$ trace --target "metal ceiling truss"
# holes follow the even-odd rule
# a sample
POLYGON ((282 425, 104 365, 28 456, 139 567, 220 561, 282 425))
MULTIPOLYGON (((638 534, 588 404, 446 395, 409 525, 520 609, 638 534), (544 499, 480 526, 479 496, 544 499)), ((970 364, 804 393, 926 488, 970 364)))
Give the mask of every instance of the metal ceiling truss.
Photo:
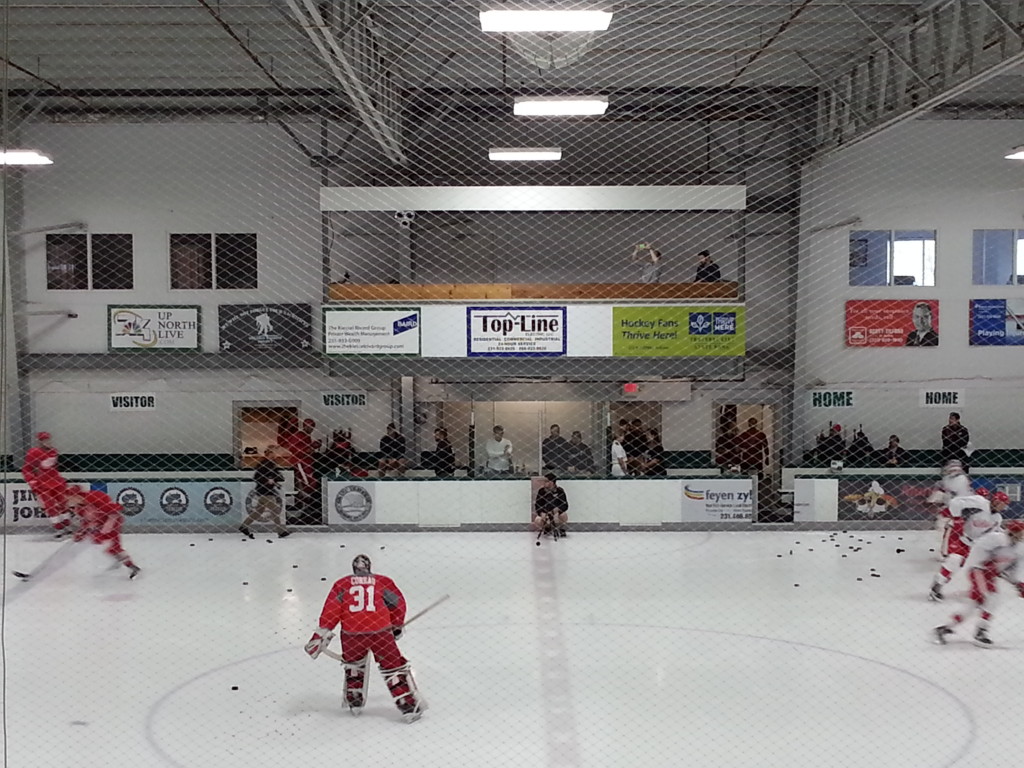
POLYGON ((908 24, 882 33, 854 6, 844 1, 845 9, 870 33, 875 44, 864 57, 836 73, 823 73, 803 56, 799 56, 821 85, 815 153, 820 156, 857 143, 922 114, 1000 74, 1024 62, 1024 0, 940 0, 919 8, 908 24))
POLYGON ((363 123, 389 160, 397 164, 405 164, 407 159, 403 146, 401 126, 401 96, 393 71, 393 65, 389 65, 380 28, 373 20, 372 5, 354 0, 332 0, 327 3, 318 3, 313 0, 286 0, 288 6, 309 37, 328 69, 347 95, 363 123))

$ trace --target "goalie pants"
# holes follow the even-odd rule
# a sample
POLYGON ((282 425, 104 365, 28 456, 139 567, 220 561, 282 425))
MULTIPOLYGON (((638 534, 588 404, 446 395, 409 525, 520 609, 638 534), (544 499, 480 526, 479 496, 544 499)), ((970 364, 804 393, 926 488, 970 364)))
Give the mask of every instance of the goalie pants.
MULTIPOLYGON (((380 632, 354 634, 341 632, 341 636, 343 661, 350 664, 359 663, 368 653, 372 653, 382 672, 397 672, 393 676, 385 675, 390 693, 401 710, 408 711, 416 707, 416 697, 413 695, 408 676, 407 661, 399 650, 391 629, 380 632)), ((346 696, 350 697, 358 691, 361 697, 361 691, 366 681, 361 677, 354 679, 347 674, 346 679, 346 696)))

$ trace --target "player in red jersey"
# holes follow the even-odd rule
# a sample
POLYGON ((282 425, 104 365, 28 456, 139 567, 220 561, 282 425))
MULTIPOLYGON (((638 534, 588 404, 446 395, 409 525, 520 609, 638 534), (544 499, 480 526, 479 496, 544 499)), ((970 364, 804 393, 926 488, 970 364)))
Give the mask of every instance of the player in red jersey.
POLYGON ((361 554, 353 559, 353 575, 335 581, 325 602, 319 621, 319 627, 304 647, 313 660, 317 658, 333 637, 333 629, 340 624, 340 635, 345 673, 345 689, 346 701, 353 715, 358 715, 365 704, 366 674, 372 652, 398 708, 406 722, 418 720, 426 706, 419 694, 408 663, 399 650, 396 640, 401 636, 405 620, 406 606, 404 596, 391 578, 371 572, 371 562, 368 556, 361 554))
POLYGON ((51 435, 47 432, 38 432, 37 437, 38 444, 30 449, 26 454, 22 469, 22 475, 50 519, 57 539, 72 533, 71 524, 72 516, 67 507, 67 483, 58 470, 58 453, 51 443, 51 435))
POLYGON ((120 538, 124 520, 122 506, 110 498, 106 493, 96 490, 84 491, 76 487, 70 487, 67 499, 69 505, 80 517, 80 525, 74 536, 75 542, 87 539, 100 546, 105 546, 107 553, 129 570, 129 578, 134 579, 141 570, 123 549, 120 538))

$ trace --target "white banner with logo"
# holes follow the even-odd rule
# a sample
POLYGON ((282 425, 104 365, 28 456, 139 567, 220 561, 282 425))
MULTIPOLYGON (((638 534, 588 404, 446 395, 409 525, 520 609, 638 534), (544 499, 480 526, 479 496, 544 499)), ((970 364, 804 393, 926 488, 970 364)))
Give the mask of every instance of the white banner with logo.
POLYGON ((108 346, 110 350, 199 350, 201 345, 200 326, 200 307, 196 306, 121 306, 108 306, 108 346))
POLYGON ((323 350, 326 355, 420 355, 420 310, 416 308, 370 309, 343 309, 325 308, 323 314, 323 350))
POLYGON ((688 479, 682 482, 682 522, 724 522, 751 521, 753 517, 753 484, 751 479, 688 479))
POLYGON ((4 520, 6 525, 20 527, 47 525, 48 523, 46 514, 28 485, 24 483, 3 483, 3 492, 0 496, 0 503, 4 520))
POLYGON ((376 522, 375 503, 375 483, 335 481, 328 481, 326 495, 327 521, 329 525, 371 524, 376 522))
POLYGON ((467 357, 554 357, 566 355, 567 347, 566 307, 538 306, 472 306, 466 308, 467 357))

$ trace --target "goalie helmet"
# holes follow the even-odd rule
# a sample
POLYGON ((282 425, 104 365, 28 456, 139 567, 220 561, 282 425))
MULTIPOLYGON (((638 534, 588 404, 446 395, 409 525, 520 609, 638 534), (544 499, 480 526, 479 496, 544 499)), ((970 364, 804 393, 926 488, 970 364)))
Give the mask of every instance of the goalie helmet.
POLYGON ((943 477, 953 477, 965 474, 964 473, 962 462, 958 460, 949 460, 944 466, 942 471, 943 477))
POLYGON ((352 563, 353 573, 371 573, 372 564, 370 558, 364 554, 359 554, 353 559, 352 563))

